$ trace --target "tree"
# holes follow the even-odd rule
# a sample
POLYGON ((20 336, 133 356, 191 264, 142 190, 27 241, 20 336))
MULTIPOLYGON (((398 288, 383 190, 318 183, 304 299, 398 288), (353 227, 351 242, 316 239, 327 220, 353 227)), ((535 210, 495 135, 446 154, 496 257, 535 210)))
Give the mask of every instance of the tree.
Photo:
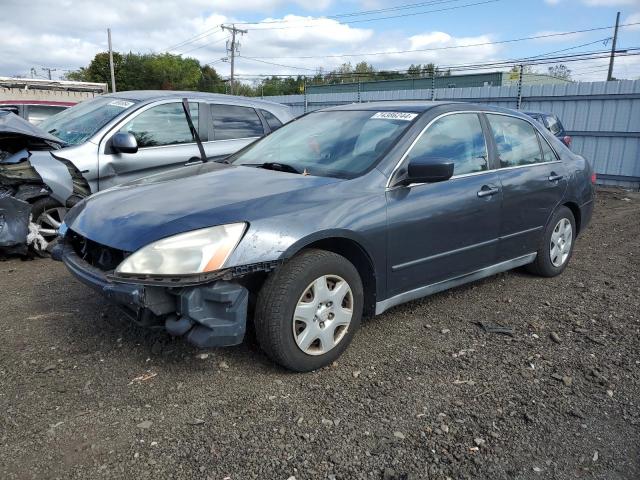
POLYGON ((571 80, 571 71, 566 65, 562 64, 559 64, 548 67, 548 74, 554 77, 566 80, 571 80))
MULTIPOLYGON (((195 59, 167 53, 159 54, 142 54, 129 52, 125 55, 114 51, 114 74, 118 90, 164 89, 187 90, 195 90, 215 92, 224 92, 224 82, 213 68, 207 65, 201 66, 199 62, 195 59)), ((97 54, 87 67, 83 67, 76 71, 69 72, 65 77, 69 80, 110 83, 109 57, 107 51, 97 54)))

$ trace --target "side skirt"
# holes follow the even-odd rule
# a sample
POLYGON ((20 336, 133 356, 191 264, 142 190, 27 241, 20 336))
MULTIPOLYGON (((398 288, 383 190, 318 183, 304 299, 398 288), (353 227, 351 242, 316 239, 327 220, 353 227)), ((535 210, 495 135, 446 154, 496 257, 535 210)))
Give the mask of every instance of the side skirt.
POLYGON ((506 271, 531 263, 535 260, 537 254, 535 252, 523 256, 496 264, 464 275, 404 292, 382 301, 376 303, 376 315, 381 314, 390 308, 403 303, 424 297, 452 288, 506 271))

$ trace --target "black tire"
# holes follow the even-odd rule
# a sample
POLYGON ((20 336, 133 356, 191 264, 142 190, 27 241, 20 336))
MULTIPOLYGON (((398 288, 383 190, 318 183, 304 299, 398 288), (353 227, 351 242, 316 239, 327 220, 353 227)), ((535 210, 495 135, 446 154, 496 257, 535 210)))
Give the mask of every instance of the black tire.
POLYGON ((363 306, 363 290, 362 281, 357 270, 346 258, 331 252, 315 249, 309 249, 303 251, 284 264, 267 278, 258 295, 254 318, 256 337, 263 351, 275 362, 291 370, 302 372, 306 372, 318 369, 330 364, 338 358, 348 346, 360 324, 363 306), (298 301, 311 283, 324 275, 337 275, 346 281, 351 289, 353 301, 351 321, 342 339, 330 350, 324 354, 314 355, 306 353, 297 346, 293 331, 293 317, 298 301))
POLYGON ((533 274, 545 277, 553 277, 561 274, 566 268, 573 254, 576 236, 576 225, 574 216, 570 209, 564 206, 560 206, 556 210, 548 223, 540 240, 536 260, 527 266, 527 270, 533 274), (551 259, 551 237, 559 223, 563 219, 569 220, 571 226, 571 243, 567 258, 562 264, 558 266, 553 263, 551 259))
MULTIPOLYGON (((32 203, 31 209, 32 221, 37 224, 39 224, 39 219, 43 213, 49 210, 55 210, 57 211, 53 218, 61 220, 65 217, 61 213, 62 211, 66 211, 66 207, 65 207, 57 201, 48 196, 39 199, 32 203)), ((57 241, 56 236, 46 235, 42 235, 50 243, 46 250, 41 250, 38 245, 34 245, 34 252, 40 256, 47 256, 47 250, 54 246, 57 241)))

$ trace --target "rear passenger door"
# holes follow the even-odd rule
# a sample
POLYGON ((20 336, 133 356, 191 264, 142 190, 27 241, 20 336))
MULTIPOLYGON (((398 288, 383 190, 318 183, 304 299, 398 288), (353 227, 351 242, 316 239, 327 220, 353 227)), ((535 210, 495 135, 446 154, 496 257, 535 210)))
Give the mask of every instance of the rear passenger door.
POLYGON ((490 113, 486 115, 490 127, 493 149, 496 153, 502 188, 503 203, 498 254, 500 261, 516 258, 536 251, 545 225, 552 212, 562 199, 567 185, 565 168, 549 144, 530 122, 514 116, 490 113))
POLYGON ((204 146, 207 156, 214 160, 221 159, 232 154, 261 137, 265 134, 265 127, 262 120, 254 108, 245 106, 222 104, 209 104, 211 118, 208 139, 204 146))

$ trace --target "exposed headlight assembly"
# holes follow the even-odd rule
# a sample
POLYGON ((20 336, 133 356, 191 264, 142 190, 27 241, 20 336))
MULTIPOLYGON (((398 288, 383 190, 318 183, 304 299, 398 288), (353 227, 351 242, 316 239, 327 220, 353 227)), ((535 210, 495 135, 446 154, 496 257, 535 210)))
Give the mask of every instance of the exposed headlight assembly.
POLYGON ((165 238, 150 244, 140 249, 129 256, 117 267, 115 274, 158 275, 164 276, 200 274, 221 269, 241 239, 247 227, 247 223, 235 223, 196 230, 165 238))

